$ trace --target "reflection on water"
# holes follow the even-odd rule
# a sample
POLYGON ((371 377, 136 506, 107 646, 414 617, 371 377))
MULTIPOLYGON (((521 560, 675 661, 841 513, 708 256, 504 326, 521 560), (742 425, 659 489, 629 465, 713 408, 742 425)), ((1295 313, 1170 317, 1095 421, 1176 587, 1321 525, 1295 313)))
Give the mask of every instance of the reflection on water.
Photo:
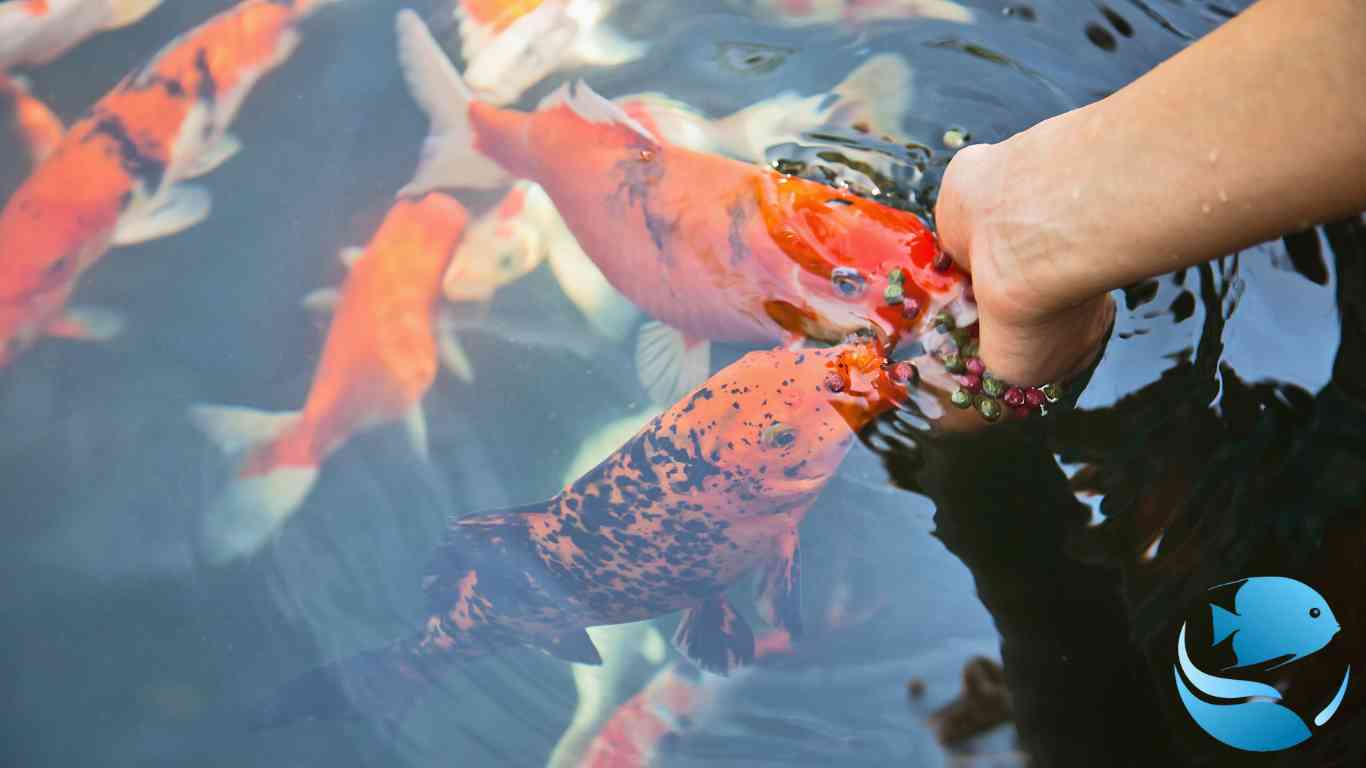
MULTIPOLYGON (((1169 681, 1175 633, 1210 586, 1257 573, 1293 576, 1316 586, 1332 606, 1344 631, 1284 688, 1286 706, 1314 712, 1360 652, 1366 408, 1366 226, 1356 220, 1306 232, 1127 290, 1112 339, 1074 411, 969 434, 927 432, 934 404, 921 400, 893 409, 851 443, 851 427, 892 403, 850 394, 784 402, 785 376, 826 388, 822 353, 751 352, 749 339, 718 337, 703 362, 718 395, 655 406, 635 370, 637 311, 595 273, 552 204, 512 205, 500 189, 456 192, 472 214, 459 264, 478 265, 488 288, 466 296, 473 272, 446 274, 440 372, 423 399, 428 464, 419 460, 405 407, 379 418, 410 428, 355 429, 265 545, 222 565, 206 545, 205 520, 237 471, 185 418, 192 403, 238 403, 280 412, 309 401, 330 321, 299 306, 305 294, 349 280, 333 253, 372 240, 416 164, 428 123, 399 74, 389 1, 330 5, 303 23, 294 55, 253 89, 232 129, 243 149, 195 182, 213 194, 209 217, 181 233, 115 249, 88 270, 71 301, 120 311, 123 332, 107 343, 41 340, 0 374, 0 489, 7 521, 4 655, 14 672, 2 754, 12 764, 574 764, 741 765, 1021 765, 1241 764, 1188 720, 1169 681), (974 656, 1003 660, 1013 723, 946 747, 935 736, 974 656), (366 714, 249 732, 265 701, 269 716, 366 714), (755 657, 728 677, 700 670, 664 642, 683 625, 679 645, 713 670, 755 657), (346 673, 307 675, 317 666, 386 647, 346 673), (757 369, 760 360, 785 360, 778 378, 757 369), (719 526, 689 506, 728 510, 719 526), (800 539, 800 594, 789 572, 800 539), (430 661, 451 654, 483 657, 454 665, 430 661), (756 447, 726 448, 752 431, 756 447)), ((492 46, 501 25, 469 3, 458 26, 447 2, 417 3, 443 42, 490 48, 488 96, 526 109, 578 76, 607 97, 654 94, 643 108, 709 152, 786 163, 793 172, 927 216, 940 173, 960 141, 992 141, 1118 88, 1237 10, 1200 2, 717 2, 573 4, 576 35, 530 37, 530 50, 492 46)), ((98 34, 53 63, 29 70, 33 93, 69 123, 166 42, 232 3, 165 3, 140 23, 98 34)), ((1357 764, 1362 757, 1362 692, 1353 686, 1330 727, 1270 764, 1357 764)), ((1 136, 0 187, 8 197, 29 171, 22 143, 1 136)))

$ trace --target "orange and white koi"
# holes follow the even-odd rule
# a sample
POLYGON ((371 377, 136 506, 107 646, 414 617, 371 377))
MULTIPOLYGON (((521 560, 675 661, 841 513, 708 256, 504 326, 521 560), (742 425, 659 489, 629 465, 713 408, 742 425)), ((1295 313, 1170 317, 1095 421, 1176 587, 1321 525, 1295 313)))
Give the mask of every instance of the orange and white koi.
POLYGON ((2 0, 0 4, 0 72, 16 67, 45 65, 98 32, 124 27, 137 22, 161 4, 162 0, 2 0))
POLYGON ((419 200, 401 200, 393 206, 367 248, 343 252, 354 262, 337 298, 334 314, 306 402, 300 412, 266 413, 244 408, 196 405, 190 419, 229 454, 243 454, 234 480, 206 515, 204 542, 210 558, 221 561, 248 555, 259 549, 303 501, 316 480, 321 464, 356 434, 398 421, 403 423, 416 453, 426 459, 426 429, 420 404, 438 372, 434 319, 442 277, 467 221, 465 209, 452 197, 433 192, 419 200))
POLYGON ((700 668, 722 673, 753 660, 755 634, 726 598, 727 589, 758 570, 757 607, 763 621, 801 636, 799 524, 844 459, 860 429, 906 397, 906 382, 896 380, 879 344, 863 339, 824 349, 755 351, 724 369, 650 423, 611 456, 549 500, 517 508, 453 519, 423 579, 429 613, 422 630, 389 646, 318 668, 286 686, 255 719, 256 726, 281 725, 301 718, 356 713, 398 716, 429 687, 442 664, 518 646, 537 647, 566 660, 596 665, 602 660, 585 627, 644 620, 684 609, 673 644, 700 668))
POLYGON ((895 343, 929 331, 929 318, 942 308, 953 307, 964 325, 976 316, 966 300, 967 277, 940 252, 932 234, 918 217, 831 187, 730 158, 696 152, 661 139, 653 129, 580 83, 576 93, 566 85, 536 113, 502 110, 476 100, 416 14, 403 10, 398 16, 400 60, 416 100, 431 116, 432 126, 421 164, 408 190, 499 185, 515 177, 536 181, 547 193, 580 245, 616 289, 658 322, 645 328, 638 344, 638 370, 652 397, 667 404, 710 372, 708 341, 767 343, 805 339, 835 341, 854 331, 872 330, 895 343))
POLYGON ((68 131, 52 154, 27 178, 0 213, 0 314, 8 318, 0 333, 4 361, 11 360, 54 323, 63 303, 53 299, 62 292, 69 294, 78 278, 112 246, 132 244, 180 232, 207 217, 211 203, 206 190, 177 183, 210 172, 234 155, 241 144, 227 131, 253 85, 263 76, 287 59, 299 41, 297 24, 326 0, 244 0, 170 43, 147 64, 124 79, 68 131))
POLYGON ((26 152, 32 165, 38 164, 52 152, 60 141, 66 129, 62 120, 43 102, 31 95, 28 84, 21 77, 0 73, 0 123, 6 124, 11 133, 26 152))
POLYGON ((644 46, 621 37, 603 22, 617 4, 617 0, 458 0, 456 14, 459 21, 462 50, 468 84, 488 103, 503 104, 514 102, 528 89, 558 69, 585 66, 616 66, 643 56, 644 46))
MULTIPOLYGON (((589 743, 581 759, 574 764, 575 768, 647 768, 655 763, 667 738, 682 732, 687 724, 695 721, 718 699, 718 687, 729 679, 693 669, 687 662, 675 662, 658 671, 645 687, 616 710, 589 743)), ((755 637, 755 661, 768 657, 789 654, 793 649, 790 633, 778 628, 755 637)))
POLYGON ((764 16, 789 25, 801 25, 835 23, 864 24, 869 22, 916 18, 939 20, 967 24, 975 20, 972 10, 953 0, 746 0, 747 4, 764 16))
MULTIPOLYGON (((598 333, 613 341, 623 341, 638 323, 639 311, 610 284, 581 248, 545 191, 530 181, 518 181, 497 206, 473 224, 448 272, 444 295, 451 302, 489 301, 497 290, 547 263, 562 289, 598 333)), ((681 103, 656 93, 627 96, 616 100, 626 113, 643 115, 669 142, 698 151, 722 154, 754 162, 763 162, 766 148, 779 142, 799 139, 805 132, 828 126, 856 126, 880 134, 897 134, 909 104, 910 72, 901 56, 880 54, 869 59, 833 90, 834 97, 784 93, 714 121, 681 103)))

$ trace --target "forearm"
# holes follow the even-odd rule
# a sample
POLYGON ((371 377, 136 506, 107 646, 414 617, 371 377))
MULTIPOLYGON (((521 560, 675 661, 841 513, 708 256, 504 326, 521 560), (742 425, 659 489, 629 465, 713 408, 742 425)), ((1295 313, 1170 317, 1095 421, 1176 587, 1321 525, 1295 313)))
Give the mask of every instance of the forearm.
POLYGON ((1228 253, 1289 231, 1366 210, 1366 0, 1264 0, 1114 95, 1034 127, 1002 144, 1009 170, 1005 183, 1023 185, 1007 197, 1027 196, 1021 216, 1039 226, 1013 227, 1017 256, 1035 255, 1028 278, 1067 288, 1061 299, 1078 299, 1228 253))

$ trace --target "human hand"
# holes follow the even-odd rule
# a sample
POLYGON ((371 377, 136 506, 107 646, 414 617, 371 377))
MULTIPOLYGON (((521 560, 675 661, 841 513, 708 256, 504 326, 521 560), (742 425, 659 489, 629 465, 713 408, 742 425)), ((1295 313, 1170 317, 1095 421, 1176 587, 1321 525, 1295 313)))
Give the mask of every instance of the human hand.
POLYGON ((1056 196, 1056 190, 1042 189, 1045 169, 1028 167, 1035 158, 1024 157, 1009 141, 994 145, 974 145, 961 150, 951 161, 943 178, 935 213, 941 247, 964 269, 971 273, 979 316, 980 357, 994 377, 1025 387, 1058 382, 1083 370, 1096 357, 1114 315, 1114 305, 1106 292, 1078 276, 1077 265, 1107 255, 1089 251, 1084 227, 1074 226, 1063 216, 1052 215, 1041 202, 1056 196))

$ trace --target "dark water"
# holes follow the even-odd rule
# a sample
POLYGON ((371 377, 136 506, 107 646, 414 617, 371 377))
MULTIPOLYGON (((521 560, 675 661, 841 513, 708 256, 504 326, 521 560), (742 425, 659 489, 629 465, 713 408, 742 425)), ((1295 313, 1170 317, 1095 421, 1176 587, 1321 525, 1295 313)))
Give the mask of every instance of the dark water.
MULTIPOLYGON (((523 649, 454 670, 441 693, 395 729, 364 723, 317 723, 258 733, 245 729, 247 710, 283 682, 320 662, 388 641, 420 616, 420 567, 447 516, 548 497, 583 439, 644 403, 625 349, 596 344, 588 361, 566 344, 510 341, 507 328, 553 329, 580 339, 591 334, 544 269, 497 295, 485 330, 464 336, 479 377, 469 385, 444 375, 426 399, 435 469, 418 466, 395 429, 356 438, 329 461, 317 488, 268 549, 237 565, 210 567, 195 549, 201 514, 228 474, 222 457, 185 422, 185 407, 196 402, 240 403, 278 411, 302 403, 323 335, 297 299, 342 277, 336 249, 367 240, 412 169, 426 128, 395 67, 391 2, 354 0, 311 19, 297 55, 255 89, 235 128, 247 149, 204 181, 216 198, 212 217, 186 234, 113 252, 83 280, 76 300, 119 307, 130 317, 126 334, 107 346, 46 341, 0 377, 0 508, 6 524, 1 595, 6 706, 0 754, 7 765, 542 765, 575 706, 569 665, 523 649)), ((1362 760, 1363 686, 1352 686, 1335 720, 1304 747, 1258 760, 1222 747, 1198 731, 1178 705, 1170 674, 1176 633, 1210 586, 1252 574, 1292 575, 1316 586, 1334 608, 1344 632, 1297 677, 1286 700, 1316 711, 1345 664, 1362 662, 1363 502, 1366 497, 1366 226, 1354 220, 1288 238, 1129 290, 1110 344, 1075 412, 967 436, 930 437, 904 413, 875 426, 842 468, 803 527, 808 612, 849 588, 868 617, 717 687, 718 703, 670 743, 663 765, 878 765, 1020 764, 1021 750, 1041 765, 1351 765, 1362 760), (1004 660, 1016 721, 950 754, 925 726, 928 714, 957 695, 963 663, 978 654, 1004 660), (908 702, 904 684, 924 680, 925 697, 908 702)), ((914 70, 907 138, 931 148, 917 193, 926 206, 947 156, 939 139, 949 126, 990 142, 1121 87, 1238 9, 1176 0, 1010 4, 980 1, 972 26, 940 21, 885 22, 858 32, 832 26, 781 27, 717 2, 626 4, 613 19, 626 35, 653 42, 647 58, 612 71, 579 72, 608 96, 655 89, 718 115, 787 89, 826 91, 872 52, 901 52, 914 70)), ((71 119, 164 42, 231 3, 172 1, 137 26, 97 37, 32 77, 36 92, 71 119)), ((6 191, 21 176, 8 146, 0 160, 6 191)), ((651 674, 635 668, 619 684, 629 692, 651 674)), ((564 72, 528 93, 530 103, 560 81, 564 72)))

